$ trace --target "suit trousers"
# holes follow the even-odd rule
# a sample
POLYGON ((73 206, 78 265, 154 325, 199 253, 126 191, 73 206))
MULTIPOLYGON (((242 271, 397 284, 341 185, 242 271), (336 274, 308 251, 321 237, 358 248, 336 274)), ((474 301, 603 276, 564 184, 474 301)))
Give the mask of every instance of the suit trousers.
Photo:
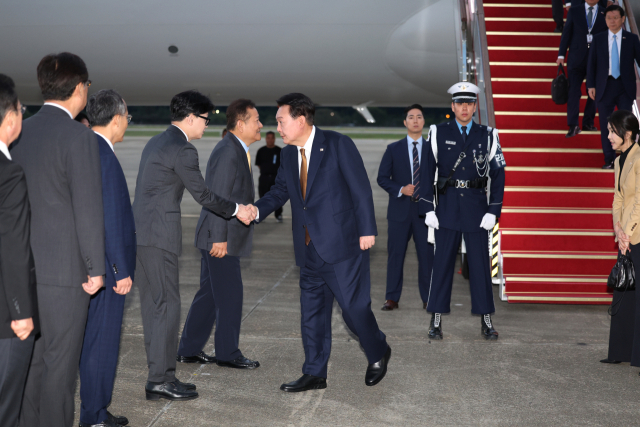
POLYGON ((79 284, 75 287, 67 287, 38 284, 37 289, 41 334, 35 341, 34 348, 26 383, 19 424, 26 427, 72 426, 74 418, 74 395, 90 297, 79 284))
POLYGON ((371 308, 369 251, 363 251, 354 258, 335 264, 325 263, 317 253, 312 240, 306 248, 305 265, 300 271, 301 331, 305 357, 302 373, 327 378, 327 366, 331 349, 331 323, 333 300, 336 299, 342 310, 343 318, 350 330, 357 336, 370 364, 378 362, 384 355, 388 347, 385 335, 379 328, 371 308))
POLYGON ((32 353, 34 345, 34 337, 31 336, 23 341, 16 337, 0 339, 0 417, 3 427, 13 427, 17 426, 25 383, 32 353))
MULTIPOLYGON (((270 189, 275 183, 276 178, 277 174, 261 174, 259 178, 259 183, 258 185, 259 195, 261 199, 270 189)), ((275 216, 278 217, 282 214, 284 208, 281 207, 275 210, 275 216)))
POLYGON ((178 255, 155 247, 145 246, 137 246, 137 255, 135 283, 139 287, 147 362, 149 370, 148 381, 153 382, 170 382, 175 380, 176 361, 180 312, 179 276, 178 265, 178 255))
POLYGON ((91 297, 89 307, 80 362, 80 390, 81 404, 80 421, 88 425, 98 424, 107 418, 107 409, 111 400, 115 378, 119 352, 121 330, 124 307, 126 297, 115 292, 116 281, 114 277, 107 275, 105 282, 105 287, 91 297))
POLYGON ((241 324, 243 297, 243 286, 241 274, 239 257, 228 255, 222 258, 212 257, 206 250, 200 250, 202 254, 200 288, 194 298, 185 323, 179 345, 178 354, 182 356, 194 356, 201 352, 208 341, 215 322, 216 326, 214 339, 216 357, 223 361, 231 361, 242 355, 239 349, 239 337, 241 324))
POLYGON ((612 147, 608 137, 608 119, 611 115, 616 107, 619 110, 632 110, 633 100, 625 91, 621 78, 615 79, 610 77, 607 81, 606 88, 598 104, 598 108, 601 132, 601 142, 605 159, 605 164, 611 163, 615 160, 616 154, 612 147))
POLYGON ((434 245, 428 243, 428 228, 424 222, 424 216, 419 216, 418 203, 411 203, 409 212, 405 221, 398 221, 388 220, 388 253, 387 276, 386 299, 399 302, 402 290, 404 261, 409 240, 413 236, 418 258, 418 285, 422 301, 427 302, 434 256, 434 245))
POLYGON ((427 311, 433 313, 449 313, 454 272, 456 259, 462 236, 464 236, 469 267, 469 281, 473 314, 492 314, 495 310, 492 287, 488 239, 488 231, 483 230, 476 232, 461 232, 440 227, 440 229, 435 230, 435 253, 433 273, 430 289, 427 311))
MULTIPOLYGON (((567 122, 569 127, 579 126, 580 101, 583 94, 582 89, 582 85, 587 73, 586 65, 583 67, 568 68, 568 73, 569 89, 567 107, 567 122)), ((587 125, 593 126, 596 112, 596 103, 589 97, 587 97, 582 124, 583 128, 587 125)))

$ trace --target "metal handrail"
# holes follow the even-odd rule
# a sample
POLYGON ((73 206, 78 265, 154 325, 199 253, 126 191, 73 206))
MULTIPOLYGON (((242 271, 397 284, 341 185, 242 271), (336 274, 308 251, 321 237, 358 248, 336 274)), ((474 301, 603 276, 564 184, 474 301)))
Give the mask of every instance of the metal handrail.
MULTIPOLYGON (((632 8, 629 0, 623 0, 626 17, 626 21, 629 31, 636 35, 640 35, 638 31, 638 27, 637 27, 632 8)), ((640 75, 638 66, 635 67, 636 77, 636 98, 640 101, 640 75)))
POLYGON ((496 124, 495 117, 495 112, 493 102, 493 96, 491 82, 491 77, 486 30, 485 17, 483 4, 483 0, 476 0, 477 12, 477 22, 480 34, 482 50, 482 61, 486 102, 487 104, 487 109, 488 125, 494 128, 496 124))

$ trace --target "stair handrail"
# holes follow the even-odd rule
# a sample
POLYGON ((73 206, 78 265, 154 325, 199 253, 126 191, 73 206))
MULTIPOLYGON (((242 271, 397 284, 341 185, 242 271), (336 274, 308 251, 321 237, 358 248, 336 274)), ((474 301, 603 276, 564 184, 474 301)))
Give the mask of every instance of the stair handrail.
MULTIPOLYGON (((636 35, 640 36, 636 22, 634 16, 633 10, 630 3, 630 0, 623 0, 622 5, 625 11, 626 18, 625 22, 626 30, 636 35)), ((635 68, 636 76, 636 98, 640 103, 640 69, 637 63, 635 68)))

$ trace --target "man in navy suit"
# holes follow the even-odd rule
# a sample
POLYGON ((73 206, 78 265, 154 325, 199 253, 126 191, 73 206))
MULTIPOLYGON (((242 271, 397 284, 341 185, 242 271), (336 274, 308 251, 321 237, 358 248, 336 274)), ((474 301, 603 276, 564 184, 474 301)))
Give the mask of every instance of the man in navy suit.
POLYGON ((420 182, 421 173, 420 168, 423 150, 431 148, 423 141, 422 132, 425 122, 422 105, 414 104, 406 108, 404 124, 408 131, 408 136, 388 146, 380 164, 377 181, 379 185, 389 193, 389 201, 387 213, 388 225, 388 253, 386 301, 382 308, 383 312, 398 308, 403 282, 403 269, 405 256, 409 239, 413 236, 419 261, 418 272, 418 281, 421 298, 423 302, 423 309, 426 308, 434 254, 434 246, 428 243, 428 229, 424 222, 424 216, 427 210, 426 201, 420 199, 420 194, 423 186, 432 184, 420 182))
POLYGON ((281 162, 274 187, 256 203, 257 211, 256 222, 291 200, 293 237, 296 263, 300 268, 301 306, 301 327, 305 358, 301 379, 281 385, 282 391, 295 392, 326 388, 327 367, 331 346, 331 314, 334 297, 339 302, 345 321, 350 330, 358 336, 369 363, 365 377, 365 385, 374 386, 385 376, 391 351, 371 309, 370 289, 369 250, 374 244, 377 232, 371 186, 360 154, 351 139, 336 132, 320 130, 314 126, 315 105, 306 95, 293 93, 281 97, 277 102, 279 107, 276 117, 279 132, 286 146, 281 153, 281 162))
POLYGON ((614 169, 615 153, 608 138, 608 119, 615 108, 626 110, 631 110, 636 93, 635 61, 640 63, 640 41, 637 36, 622 29, 625 19, 624 9, 617 5, 610 5, 605 11, 605 15, 608 31, 594 36, 593 44, 590 50, 587 73, 587 85, 589 97, 597 102, 600 120, 601 134, 601 140, 605 161, 604 169, 614 169))
MULTIPOLYGON (((577 5, 568 11, 566 23, 561 39, 557 61, 558 65, 563 65, 568 48, 570 53, 567 63, 569 86, 569 96, 567 106, 567 119, 569 130, 566 137, 572 137, 580 133, 579 121, 580 101, 582 94, 581 88, 587 73, 587 62, 589 50, 594 35, 606 31, 607 27, 605 21, 604 8, 600 6, 598 0, 587 0, 583 5, 577 5)), ((596 130, 594 123, 596 108, 595 102, 588 97, 586 104, 582 124, 582 130, 596 130)))
POLYGON ((128 424, 128 420, 124 417, 112 415, 107 409, 111 400, 117 365, 125 296, 131 289, 136 261, 136 247, 135 224, 126 180, 122 169, 113 151, 113 144, 122 141, 130 119, 126 104, 120 95, 112 90, 100 90, 88 100, 86 110, 99 147, 101 165, 105 231, 105 262, 106 268, 105 287, 91 297, 80 362, 81 400, 80 426, 115 427, 128 424))

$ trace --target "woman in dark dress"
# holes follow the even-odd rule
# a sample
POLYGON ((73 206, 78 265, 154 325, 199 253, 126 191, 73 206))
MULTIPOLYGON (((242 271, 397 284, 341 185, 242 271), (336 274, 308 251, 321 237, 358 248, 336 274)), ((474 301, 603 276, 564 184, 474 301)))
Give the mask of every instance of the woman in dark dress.
MULTIPOLYGON (((615 161, 615 188, 613 204, 613 221, 616 238, 621 253, 630 254, 636 271, 640 274, 640 203, 640 150, 636 141, 639 130, 639 122, 631 112, 624 110, 618 110, 611 115, 608 126, 610 141, 613 149, 622 153, 615 161)), ((614 291, 611 309, 611 321, 608 357, 601 363, 611 363, 630 362, 632 366, 640 366, 640 295, 635 291, 614 291)))

